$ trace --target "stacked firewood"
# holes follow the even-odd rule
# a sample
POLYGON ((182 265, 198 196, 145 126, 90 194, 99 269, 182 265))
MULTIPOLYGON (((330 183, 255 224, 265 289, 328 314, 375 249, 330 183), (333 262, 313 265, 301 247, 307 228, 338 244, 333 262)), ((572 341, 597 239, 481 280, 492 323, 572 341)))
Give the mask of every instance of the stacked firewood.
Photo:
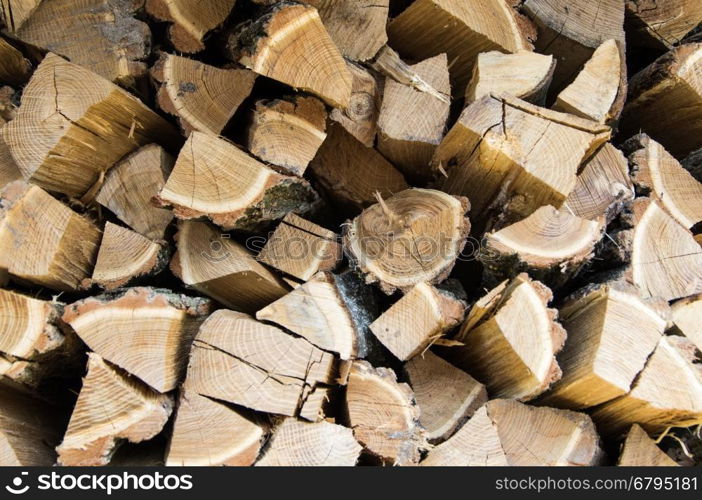
POLYGON ((702 16, 698 0, 308 0, 0 0, 0 354, 0 465, 508 465, 673 465, 700 462, 702 402, 702 44, 694 42, 702 16))

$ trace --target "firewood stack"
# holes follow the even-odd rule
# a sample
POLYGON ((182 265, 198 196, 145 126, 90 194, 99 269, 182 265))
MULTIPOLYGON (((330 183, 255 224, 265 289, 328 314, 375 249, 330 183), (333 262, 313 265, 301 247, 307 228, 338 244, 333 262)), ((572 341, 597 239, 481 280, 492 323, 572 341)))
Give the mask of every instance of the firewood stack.
POLYGON ((143 464, 155 448, 166 465, 650 465, 699 464, 702 398, 702 45, 685 36, 702 22, 700 2, 624 0, 297 0, 2 0, 0 45, 0 462, 1 466, 143 464))

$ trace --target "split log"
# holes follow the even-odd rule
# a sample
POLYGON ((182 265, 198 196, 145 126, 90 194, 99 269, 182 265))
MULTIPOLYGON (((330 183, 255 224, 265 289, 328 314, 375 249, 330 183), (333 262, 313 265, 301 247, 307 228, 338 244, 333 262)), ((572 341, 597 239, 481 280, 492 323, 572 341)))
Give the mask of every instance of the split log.
POLYGON ((675 328, 679 332, 696 345, 699 350, 702 351, 702 326, 699 320, 702 315, 702 294, 698 294, 681 300, 676 302, 672 305, 672 322, 675 328))
POLYGON ((599 437, 591 420, 587 415, 570 411, 525 405, 513 400, 498 399, 490 401, 476 412, 474 416, 450 439, 431 450, 420 465, 427 466, 590 466, 600 464, 604 454, 599 446, 599 437))
POLYGON ((205 48, 204 39, 207 33, 221 25, 235 6, 236 0, 210 0, 204 3, 199 0, 146 0, 146 11, 155 18, 172 23, 168 32, 170 40, 177 51, 188 53, 194 53, 199 52, 205 48))
POLYGON ((298 413, 307 390, 322 385, 334 384, 337 373, 337 363, 332 355, 316 348, 304 339, 292 336, 275 327, 261 323, 244 314, 220 309, 211 315, 203 324, 193 344, 186 383, 188 388, 201 395, 264 412, 293 416, 298 413))
POLYGON ((419 420, 419 409, 416 404, 413 393, 407 384, 397 382, 395 373, 389 368, 375 368, 365 361, 355 361, 351 369, 346 394, 346 407, 350 425, 356 438, 367 451, 384 463, 390 465, 410 465, 418 463, 420 451, 427 447, 419 420))
POLYGON ((172 436, 167 450, 165 462, 165 466, 250 466, 255 462, 261 448, 266 433, 263 427, 251 420, 236 408, 200 395, 186 388, 181 392, 173 427, 172 436))
POLYGON ((675 461, 665 454, 639 425, 634 424, 629 431, 623 446, 617 465, 621 466, 638 467, 648 467, 661 466, 666 467, 679 465, 675 461))
POLYGON ((667 0, 663 2, 652 0, 626 0, 626 22, 628 42, 633 46, 657 49, 671 49, 682 41, 685 36, 702 22, 702 4, 693 0, 667 0))
POLYGON ((75 291, 83 280, 90 277, 98 251, 101 233, 92 221, 76 213, 37 186, 27 184, 22 181, 16 181, 7 185, 0 193, 0 266, 18 281, 32 283, 63 291, 75 291))
POLYGON ((556 65, 556 61, 553 56, 540 54, 526 50, 519 50, 513 54, 505 54, 499 51, 484 52, 479 54, 475 63, 470 83, 466 89, 465 103, 469 104, 490 94, 508 94, 531 103, 541 106, 545 104, 546 98, 556 65))
POLYGON ((554 94, 560 91, 573 80, 582 67, 591 57, 594 51, 604 42, 612 39, 621 43, 622 55, 625 42, 624 22, 625 12, 622 0, 603 0, 597 3, 586 0, 526 0, 522 5, 522 9, 538 27, 538 36, 535 43, 536 50, 541 53, 554 55, 557 61, 552 87, 554 94))
POLYGON ((256 464, 256 466, 277 466, 290 467, 323 466, 349 467, 355 465, 362 449, 354 438, 352 430, 346 427, 327 422, 309 423, 301 422, 293 418, 286 418, 274 431, 267 449, 260 460, 256 464))
POLYGON ((151 438, 158 434, 166 423, 171 413, 173 405, 171 397, 157 392, 105 362, 101 357, 94 353, 88 353, 87 375, 83 378, 83 385, 62 442, 57 448, 59 464, 65 466, 85 466, 106 465, 121 440, 137 443, 151 438))
MULTIPOLYGON (((447 171, 447 177, 439 184, 439 188, 449 193, 468 197, 471 201, 473 222, 489 226, 489 219, 501 216, 503 224, 524 218, 541 206, 549 204, 559 209, 576 184, 576 175, 582 162, 593 154, 611 136, 609 127, 585 119, 535 106, 509 96, 487 96, 468 106, 437 148, 433 161, 433 167, 447 171)), ((480 233, 483 227, 475 227, 474 231, 480 233)))
POLYGON ((463 321, 464 316, 467 305, 464 301, 447 291, 439 289, 425 283, 418 283, 370 325, 370 329, 373 333, 388 350, 400 360, 405 361, 411 359, 427 350, 430 345, 440 339, 442 335, 463 321))
POLYGON ((331 106, 344 108, 348 106, 352 90, 352 78, 342 56, 327 32, 315 7, 284 1, 274 5, 262 16, 244 26, 230 36, 227 47, 233 60, 237 61, 255 72, 286 84, 294 88, 310 92, 320 97, 331 106))
POLYGON ((544 404, 561 408, 582 409, 604 403, 629 392, 631 385, 644 366, 666 328, 666 318, 661 315, 667 312, 667 303, 663 309, 640 299, 635 289, 619 288, 615 286, 602 285, 587 288, 570 299, 560 308, 560 317, 568 336, 565 346, 558 359, 563 375, 539 401, 544 404))
POLYGON ((0 0, 0 13, 4 26, 11 31, 17 31, 26 21, 43 0, 0 0))
POLYGON ((334 395, 334 391, 332 387, 325 387, 317 386, 309 392, 299 412, 299 418, 312 422, 320 421, 325 419, 328 412, 330 412, 331 408, 332 399, 334 395))
POLYGON ((170 265, 171 270, 185 285, 211 297, 229 307, 252 313, 284 295, 288 291, 288 287, 270 271, 256 261, 253 255, 244 247, 230 238, 228 234, 223 234, 206 223, 191 221, 182 221, 178 227, 178 232, 175 237, 177 248, 170 265))
MULTIPOLYGON (((38 2, 32 12, 18 27, 16 23, 10 33, 24 42, 65 57, 77 64, 111 81, 130 86, 135 84, 136 79, 144 75, 147 69, 145 61, 150 54, 151 32, 147 24, 135 18, 135 13, 139 7, 140 1, 92 0, 51 0, 38 2)), ((13 1, 12 12, 13 18, 15 9, 13 1)))
POLYGON ((389 0, 304 0, 303 3, 309 4, 317 8, 322 21, 331 38, 343 56, 350 60, 362 62, 373 58, 381 47, 387 42, 386 26, 388 18, 389 0))
POLYGON ((166 145, 176 145, 181 141, 172 126, 130 94, 94 73, 49 53, 34 73, 22 96, 22 103, 15 119, 2 128, 3 137, 25 179, 46 189, 77 197, 92 198, 106 171, 125 155, 148 143, 157 142, 166 145))
POLYGON ((153 240, 163 240, 167 227, 173 219, 173 214, 168 210, 154 207, 150 200, 159 193, 172 169, 175 160, 157 144, 150 144, 140 148, 126 157, 109 170, 99 192, 96 197, 97 202, 111 211, 123 222, 142 235, 153 240))
POLYGON ((302 176, 311 161, 326 138, 326 122, 327 114, 324 104, 316 98, 298 95, 290 99, 280 99, 257 101, 253 114, 253 122, 248 131, 247 149, 254 155, 263 161, 277 166, 283 173, 302 176))
POLYGON ((7 146, 1 136, 1 131, 0 134, 0 189, 11 182, 22 179, 22 175, 19 170, 7 146))
POLYGON ((632 424, 636 423, 649 433, 660 433, 671 427, 686 427, 702 424, 702 370, 699 363, 700 353, 692 343, 683 337, 663 336, 634 383, 629 393, 597 407, 591 414, 603 435, 615 435, 625 432, 632 424))
POLYGON ((539 282, 533 281, 522 273, 506 285, 501 285, 490 294, 487 302, 477 304, 484 312, 470 312, 468 319, 455 339, 464 345, 445 348, 441 354, 453 364, 473 375, 485 385, 492 396, 518 399, 526 401, 534 398, 547 390, 551 384, 560 378, 561 371, 555 357, 562 347, 567 333, 556 320, 557 311, 546 307, 552 299, 551 291, 539 282))
POLYGON ((15 466, 27 467, 40 466, 47 467, 55 465, 56 455, 54 448, 61 440, 61 434, 65 425, 65 420, 60 410, 45 402, 18 391, 3 386, 0 392, 0 466, 6 467, 15 466))
POLYGON ((351 273, 336 275, 321 272, 289 293, 256 313, 256 319, 273 322, 302 337, 319 348, 336 353, 344 360, 366 357, 372 349, 372 339, 368 329, 371 322, 377 315, 374 299, 371 291, 365 288, 361 281, 351 273))
POLYGON ((574 215, 586 219, 595 220, 603 216, 609 224, 621 211, 626 203, 634 198, 634 187, 629 174, 629 167, 626 157, 616 148, 609 141, 585 164, 577 178, 575 186, 564 202, 563 207, 574 215))
POLYGON ((479 53, 495 50, 513 53, 521 49, 532 50, 530 40, 535 38, 534 29, 526 19, 518 15, 515 9, 505 1, 495 2, 491 0, 470 0, 466 2, 457 2, 450 0, 417 0, 390 22, 388 26, 390 45, 400 51, 404 56, 419 60, 425 59, 445 52, 451 62, 453 95, 463 96, 476 57, 479 53))
POLYGON ((305 180, 277 173, 224 139, 213 135, 194 131, 186 142, 165 185, 157 197, 157 201, 163 206, 172 206, 175 216, 181 219, 192 219, 205 216, 226 230, 240 229, 253 231, 283 217, 291 211, 302 213, 309 211, 317 201, 317 196, 305 180))
POLYGON ((486 233, 478 256, 483 265, 483 282, 492 287, 505 279, 509 279, 523 272, 553 288, 561 287, 569 280, 576 276, 588 265, 595 254, 595 247, 604 235, 605 227, 604 217, 594 220, 589 220, 578 217, 563 209, 558 210, 548 204, 538 209, 527 218, 494 232, 486 233))
POLYGON ((612 39, 606 41, 596 49, 574 81, 559 94, 554 105, 554 109, 592 120, 601 123, 613 124, 618 120, 623 108, 627 92, 627 80, 626 61, 620 43, 612 39))
POLYGON ((24 57, 22 53, 3 38, 0 38, 0 82, 6 84, 17 86, 24 84, 30 78, 32 66, 29 61, 24 57))
POLYGON ((625 143, 623 147, 628 156, 632 179, 639 195, 648 196, 654 199, 683 226, 690 229, 702 221, 702 185, 669 153, 661 145, 644 134, 639 134, 625 143))
POLYGON ((702 72, 702 43, 691 43, 675 48, 632 77, 629 83, 629 94, 620 125, 620 137, 627 138, 643 131, 658 142, 668 151, 680 159, 701 146, 699 138, 702 133, 702 121, 698 112, 702 102, 702 83, 700 79, 702 72), (685 133, 680 133, 680 126, 685 126, 685 133))
POLYGON ((643 297, 659 297, 669 301, 685 297, 702 292, 702 250, 690 231, 682 226, 655 201, 648 198, 637 198, 627 206, 610 233, 612 240, 604 240, 602 258, 611 263, 621 262, 625 266, 618 271, 614 279, 627 281, 638 287, 643 297))
POLYGON ((210 312, 211 304, 207 299, 187 297, 164 290, 145 287, 136 287, 117 291, 77 301, 67 306, 62 319, 69 324, 90 349, 106 360, 140 379, 156 390, 163 393, 173 390, 178 384, 184 374, 190 344, 205 316, 210 312))
POLYGON ((290 213, 284 218, 257 257, 258 260, 278 270, 288 274, 302 281, 306 281, 319 272, 332 271, 337 267, 342 258, 342 248, 335 233, 290 213))
POLYGON ((334 108, 329 115, 330 119, 340 124, 363 145, 371 149, 374 145, 377 128, 377 123, 381 102, 382 90, 375 75, 371 73, 361 66, 348 61, 347 65, 352 77, 352 92, 349 104, 345 109, 334 108))
POLYGON ((35 299, 25 295, 6 290, 0 290, 0 368, 0 375, 21 384, 34 388, 49 377, 69 377, 78 373, 74 368, 78 363, 80 346, 75 336, 60 318, 64 305, 58 302, 35 299))
POLYGON ((157 97, 159 107, 166 112, 178 117, 181 129, 186 137, 193 130, 218 134, 222 131, 242 103, 250 94, 256 79, 256 74, 246 69, 232 69, 218 68, 189 58, 163 53, 151 71, 151 75, 160 85, 157 97))
POLYGON ((111 290, 128 285, 141 278, 157 274, 164 269, 168 261, 168 249, 135 232, 120 226, 108 222, 105 227, 91 282, 106 290, 111 290))
POLYGON ((367 283, 377 283, 386 294, 392 294, 397 288, 406 291, 422 281, 436 285, 447 278, 464 246, 466 238, 470 231, 470 223, 466 215, 469 209, 468 199, 447 195, 441 191, 413 188, 401 192, 384 201, 380 196, 379 202, 365 210, 348 225, 343 241, 344 247, 353 267, 357 268, 364 274, 367 283))
POLYGON ((378 150, 405 174, 408 178, 418 181, 427 181, 431 176, 429 165, 435 149, 443 137, 450 109, 449 99, 450 93, 448 62, 444 53, 416 64, 411 67, 421 78, 446 97, 443 101, 429 94, 397 82, 390 78, 386 79, 378 123, 378 150))
POLYGON ((404 366, 420 410, 420 424, 424 427, 427 440, 434 445, 448 439, 481 407, 487 402, 487 392, 484 385, 478 382, 472 377, 429 351, 420 356, 415 357, 404 366))
POLYGON ((340 124, 330 123, 327 130, 327 137, 309 166, 314 178, 325 192, 345 210, 358 211, 376 202, 375 193, 379 192, 383 197, 388 197, 409 187, 401 173, 379 153, 375 149, 364 146, 340 124))

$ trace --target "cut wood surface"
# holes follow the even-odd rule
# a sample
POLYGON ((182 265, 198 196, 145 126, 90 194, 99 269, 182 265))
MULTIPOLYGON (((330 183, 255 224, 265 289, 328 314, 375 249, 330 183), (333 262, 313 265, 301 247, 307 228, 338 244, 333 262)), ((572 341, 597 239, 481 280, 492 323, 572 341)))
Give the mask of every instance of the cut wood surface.
POLYGON ((89 466, 106 465, 109 461, 120 441, 139 442, 150 439, 160 432, 170 416, 173 406, 172 397, 160 394, 105 362, 100 356, 91 352, 88 356, 87 372, 63 440, 57 448, 59 464, 66 466, 89 466))
POLYGON ((418 463, 420 450, 426 447, 422 428, 419 422, 419 410, 410 387, 406 384, 397 382, 395 373, 387 368, 374 368, 366 361, 355 361, 351 369, 346 394, 346 407, 350 425, 356 438, 366 450, 387 465, 410 465, 418 463))
POLYGON ((470 231, 470 223, 466 215, 470 207, 466 198, 452 196, 440 191, 415 188, 398 193, 385 201, 379 194, 378 203, 367 209, 350 223, 344 236, 344 248, 353 265, 364 274, 367 283, 377 283, 385 293, 391 294, 398 288, 405 291, 422 282, 436 284, 447 278, 465 244, 465 239, 470 231))
POLYGON ((31 64, 20 51, 3 38, 0 38, 0 82, 12 85, 20 85, 26 82, 31 75, 31 64))
POLYGON ((342 248, 335 233, 306 220, 291 213, 286 215, 257 257, 259 261, 300 280, 307 281, 318 272, 333 271, 338 265, 342 259, 342 248))
POLYGON ((183 219, 207 217, 225 230, 238 229, 251 230, 282 218, 291 211, 307 212, 316 201, 316 194, 305 180, 277 173, 221 137, 200 132, 192 132, 176 160, 174 168, 158 196, 161 205, 171 206, 176 217, 183 219))
POLYGON ((324 104, 313 96, 298 96, 288 99, 265 100, 257 102, 253 114, 253 123, 249 129, 247 147, 250 152, 263 161, 279 167, 283 172, 299 176, 303 175, 309 163, 315 156, 319 148, 326 138, 326 122, 327 114, 324 104))
POLYGON ((218 68, 192 59, 171 54, 163 54, 152 70, 152 76, 161 85, 157 95, 158 104, 161 109, 179 118, 180 126, 186 136, 193 130, 218 134, 222 131, 242 103, 249 95, 256 79, 256 74, 246 69, 230 69, 218 68))
POLYGON ((91 281, 106 290, 110 290, 131 284, 134 280, 158 273, 164 268, 168 260, 160 245, 137 233, 126 228, 108 222, 105 227, 91 281))
POLYGON ((383 197, 388 197, 409 187, 402 174, 375 149, 367 147, 359 141, 340 124, 330 123, 327 130, 327 137, 309 167, 313 179, 317 181, 326 194, 339 204, 341 208, 357 212, 376 202, 375 193, 379 192, 383 197))
POLYGON ((274 429, 272 437, 264 454, 256 464, 258 466, 285 466, 290 467, 313 466, 327 466, 346 467, 355 465, 362 449, 354 438, 352 430, 346 427, 325 421, 314 423, 301 422, 293 418, 286 418, 283 423, 274 429))
POLYGON ((487 403, 450 439, 431 450, 420 465, 427 466, 580 466, 596 465, 603 459, 603 453, 599 446, 599 437, 591 420, 587 415, 575 412, 544 407, 531 407, 513 400, 496 399, 487 403))
POLYGON ((563 376, 540 401, 545 404, 562 408, 579 409, 595 406, 627 393, 636 377, 657 345, 666 327, 666 317, 661 314, 667 312, 667 303, 663 311, 639 298, 635 289, 620 288, 603 285, 581 293, 566 302, 560 309, 561 320, 568 336, 563 350, 558 357, 563 376))
POLYGON ((465 102, 468 104, 490 94, 508 94, 540 106, 544 105, 555 67, 556 62, 552 55, 548 56, 526 50, 520 50, 513 54, 506 54, 499 51, 484 52, 478 55, 473 71, 470 83, 466 89, 465 102))
POLYGON ((668 0, 664 2, 653 0, 626 0, 626 6, 628 41, 631 45, 657 49, 662 48, 670 48, 682 41, 684 37, 702 22, 702 4, 694 0, 668 0))
POLYGON ((388 24, 388 34, 391 46, 407 57, 418 59, 425 59, 445 52, 451 64, 452 88, 455 95, 463 95, 476 57, 479 53, 494 50, 513 53, 521 49, 530 50, 535 33, 533 28, 528 21, 520 16, 506 1, 494 2, 490 0, 471 0, 464 2, 457 2, 450 0, 416 0, 388 24))
POLYGON ((482 222, 475 229, 482 228, 490 217, 501 214, 511 214, 518 219, 528 215, 541 206, 549 204, 559 208, 576 185, 579 165, 609 139, 610 133, 609 127, 574 116, 545 109, 508 96, 495 97, 491 95, 474 102, 466 108, 437 149, 433 159, 433 167, 446 170, 447 176, 440 184, 441 189, 452 194, 467 196, 471 203, 473 220, 482 222))
POLYGON ((547 307, 552 298, 551 291, 541 283, 532 280, 522 273, 505 286, 499 286, 486 302, 477 305, 484 310, 477 319, 478 311, 469 313, 468 319, 455 339, 463 345, 444 348, 442 353, 449 361, 468 372, 486 385, 491 397, 506 397, 524 400, 532 399, 547 390, 549 386, 560 378, 562 372, 554 356, 562 349, 567 333, 556 320, 557 312, 547 307))
POLYGON ((175 236, 177 251, 173 257, 170 266, 174 274, 182 280, 185 285, 213 298, 226 306, 252 313, 282 296, 288 291, 288 287, 275 275, 256 261, 253 255, 244 247, 232 239, 227 233, 222 233, 206 223, 193 221, 182 221, 178 227, 178 232, 175 236))
POLYGON ((431 351, 415 357, 405 365, 406 372, 420 410, 420 423, 424 427, 427 440, 433 444, 437 444, 449 438, 482 406, 488 401, 487 392, 484 385, 478 382, 467 373, 457 368, 431 352, 431 351))
POLYGON ((135 13, 139 7, 139 1, 97 0, 46 0, 35 2, 36 6, 28 16, 18 24, 15 15, 17 3, 33 3, 10 1, 11 16, 14 20, 14 28, 10 29, 11 33, 22 41, 65 57, 74 63, 86 68, 109 80, 132 86, 136 79, 145 74, 147 67, 145 61, 150 54, 151 32, 147 24, 135 18, 135 13))
POLYGON ((19 29, 43 0, 0 0, 0 12, 2 15, 3 24, 11 31, 15 31, 19 29))
POLYGON ((255 21, 245 26, 231 37, 228 44, 232 57, 243 65, 260 74, 302 90, 310 92, 320 97, 332 106, 344 108, 348 106, 352 90, 352 78, 342 56, 327 32, 315 7, 285 1, 272 6, 267 13, 255 21))
POLYGON ((265 429, 257 423, 252 421, 236 408, 200 395, 185 388, 181 393, 173 426, 173 432, 166 455, 165 466, 249 466, 255 462, 265 438, 265 429))
POLYGON ((182 379, 184 373, 191 342, 211 305, 207 299, 193 298, 175 294, 170 291, 144 287, 125 289, 78 301, 67 306, 62 319, 71 326, 88 347, 103 358, 142 380, 159 392, 165 393, 175 388, 182 379))
POLYGON ((300 336, 319 348, 336 353, 344 360, 367 356, 371 348, 368 328, 371 321, 375 318, 373 297, 371 292, 364 289, 360 281, 349 273, 342 275, 320 272, 305 283, 296 288, 289 293, 256 313, 257 319, 275 323, 300 336))
POLYGON ((699 320, 702 314, 702 294, 697 294, 678 301, 673 304, 671 309, 673 325, 688 339, 697 346, 697 348, 702 352, 702 325, 699 320))
POLYGON ((661 450, 657 445, 639 425, 635 424, 630 429, 622 448, 617 465, 621 466, 646 467, 660 466, 664 467, 677 466, 678 464, 661 450))
POLYGON ((658 434, 665 431, 670 427, 687 427, 702 424, 702 370, 699 363, 699 352, 691 342, 683 337, 663 336, 628 393, 597 407, 591 416, 604 436, 623 433, 635 422, 648 432, 658 434))
POLYGON ((109 209, 123 222, 140 234, 153 240, 160 240, 164 238, 166 228, 174 217, 170 211, 153 206, 150 199, 157 195, 162 188, 172 168, 174 160, 163 148, 156 144, 150 144, 140 148, 117 163, 107 174, 100 190, 95 199, 101 205, 109 209))
POLYGON ((235 6, 236 0, 210 0, 204 3, 198 0, 146 0, 145 8, 148 13, 158 19, 172 23, 169 29, 169 38, 174 47, 179 51, 187 53, 197 53, 205 48, 204 39, 208 32, 221 25, 235 6))
POLYGON ((273 326, 266 325, 242 313, 221 310, 212 314, 203 324, 193 344, 186 382, 188 388, 204 396, 265 412, 291 416, 296 415, 302 404, 308 388, 333 384, 337 375, 337 364, 333 356, 315 347, 304 339, 292 336, 273 326))
POLYGON ((92 221, 76 213, 37 186, 15 181, 5 186, 0 195, 0 267, 21 282, 28 282, 58 290, 75 291, 83 280, 91 276, 100 243, 101 232, 92 221))
POLYGON ((370 325, 370 329, 382 344, 400 360, 406 361, 422 353, 433 343, 440 339, 444 333, 462 322, 467 304, 449 292, 434 287, 425 283, 419 283, 412 288, 398 301, 388 309, 370 325))
POLYGON ((55 191, 74 197, 93 197, 95 188, 101 183, 104 173, 125 155, 148 143, 157 142, 166 145, 177 145, 180 140, 176 135, 174 128, 135 97, 100 76, 50 53, 38 67, 23 92, 21 105, 15 119, 2 128, 3 137, 25 179, 50 191, 55 191))
POLYGON ((334 395, 334 388, 318 386, 310 391, 300 409, 299 416, 302 419, 312 422, 316 422, 324 420, 327 414, 330 410, 330 406, 334 395))

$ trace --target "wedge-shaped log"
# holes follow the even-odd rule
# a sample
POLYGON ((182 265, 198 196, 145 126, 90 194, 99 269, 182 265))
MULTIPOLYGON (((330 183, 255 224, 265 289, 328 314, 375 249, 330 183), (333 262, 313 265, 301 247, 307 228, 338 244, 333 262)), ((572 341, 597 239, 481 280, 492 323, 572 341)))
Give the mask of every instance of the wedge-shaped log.
POLYGON ((621 466, 638 467, 649 467, 660 466, 664 467, 677 466, 678 464, 661 450, 657 445, 639 425, 635 424, 630 429, 622 448, 617 465, 621 466))
POLYGON ((702 372, 699 362, 700 351, 687 338, 674 336, 663 336, 628 393, 595 408, 591 416, 604 436, 624 433, 632 424, 636 423, 649 433, 660 433, 671 427, 686 427, 702 424, 702 372))
POLYGON ((557 311, 546 307, 552 298, 551 291, 539 282, 533 281, 525 274, 521 274, 508 283, 499 285, 471 310, 465 323, 455 339, 464 345, 446 348, 442 353, 449 361, 473 375, 486 386, 491 395, 526 400, 532 399, 546 391, 551 384, 560 378, 562 372, 554 356, 562 349, 566 334, 561 325, 556 321, 557 311))
POLYGON ((329 115, 330 119, 341 124, 347 131, 366 147, 372 148, 375 142, 378 116, 381 104, 382 90, 378 82, 378 78, 360 65, 347 61, 347 66, 352 76, 352 93, 349 104, 345 109, 334 108, 329 115))
POLYGON ((675 328, 693 343, 702 351, 702 325, 699 320, 702 314, 702 294, 697 294, 678 301, 673 304, 671 309, 672 317, 672 321, 675 328))
POLYGON ((314 93, 332 106, 344 108, 348 106, 352 90, 352 78, 343 58, 325 28, 316 9, 310 6, 287 1, 274 4, 264 15, 244 26, 230 37, 227 47, 234 59, 255 72, 299 89, 314 93))
POLYGON ((375 368, 365 361, 355 361, 350 372, 346 394, 346 409, 351 427, 356 438, 366 450, 384 463, 391 465, 409 465, 418 463, 420 450, 426 448, 423 430, 419 422, 419 410, 410 387, 406 384, 397 382, 395 373, 389 368, 375 368))
POLYGON ((42 1, 43 0, 3 0, 0 3, 0 13, 3 23, 7 28, 8 30, 15 31, 21 27, 42 1))
POLYGON ((419 283, 437 284, 447 278, 464 246, 470 230, 470 223, 466 214, 470 207, 467 198, 452 196, 440 191, 414 188, 400 192, 385 201, 379 196, 378 203, 368 208, 350 223, 344 236, 344 248, 352 264, 364 274, 367 283, 377 283, 385 293, 390 294, 399 289, 406 291, 419 283))
POLYGON ((4 38, 0 38, 0 82, 16 86, 23 84, 28 80, 31 74, 31 64, 23 55, 19 50, 9 43, 4 38))
POLYGON ((427 440, 433 444, 437 444, 449 438, 481 407, 487 402, 487 392, 484 385, 478 382, 468 374, 429 351, 421 355, 415 357, 406 364, 405 368, 418 405, 420 409, 420 423, 424 427, 427 440))
POLYGON ((170 266, 174 274, 188 286, 230 307, 252 313, 286 294, 289 289, 280 279, 258 262, 248 250, 230 238, 228 234, 223 234, 205 222, 184 221, 179 224, 178 232, 175 237, 177 249, 170 266))
POLYGON ((362 449, 354 438, 353 431, 346 427, 325 421, 314 423, 305 423, 292 418, 286 418, 281 425, 274 429, 268 448, 256 465, 261 466, 283 466, 292 467, 315 466, 328 466, 347 467, 355 465, 362 449))
POLYGON ((59 465, 68 466, 89 466, 106 465, 119 444, 122 440, 136 443, 150 439, 160 432, 172 412, 173 402, 170 396, 159 393, 107 363, 95 353, 88 353, 87 375, 83 379, 83 384, 62 442, 57 448, 59 465))
POLYGON ((561 408, 580 409, 594 406, 628 393, 632 384, 658 343, 666 327, 667 303, 662 307, 655 303, 651 304, 640 299, 634 288, 601 285, 588 287, 567 301, 560 309, 561 320, 568 336, 565 346, 558 358, 563 375, 541 399, 544 404, 561 408))
POLYGON ((98 251, 101 232, 90 220, 76 213, 37 186, 15 181, 5 186, 0 195, 0 267, 20 282, 28 282, 63 291, 75 291, 84 279, 90 277, 98 251))
POLYGON ((306 390, 321 384, 333 384, 337 375, 337 364, 333 356, 315 347, 304 339, 292 336, 275 327, 261 323, 244 314, 231 311, 221 310, 212 314, 203 324, 194 342, 188 369, 187 387, 201 395, 236 404, 259 411, 290 416, 296 415, 302 403, 306 390))
POLYGON ((63 318, 89 347, 103 358, 142 380, 156 390, 163 393, 173 390, 181 380, 184 373, 191 342, 211 304, 207 299, 186 297, 164 290, 145 287, 137 287, 80 300, 66 307, 63 318))
POLYGON ((92 198, 103 174, 125 155, 148 143, 157 142, 166 146, 175 146, 181 141, 172 126, 132 95, 91 71, 49 53, 34 73, 22 96, 22 103, 15 118, 2 129, 3 137, 25 179, 50 191, 56 191, 74 197, 92 198))
POLYGON ((574 116, 545 109, 508 96, 486 96, 467 107, 437 149, 433 159, 434 168, 446 170, 447 176, 439 185, 442 190, 452 194, 467 196, 471 200, 473 221, 481 221, 480 227, 500 214, 508 221, 525 217, 541 206, 550 204, 559 209, 575 186, 577 173, 581 164, 611 137, 609 127, 574 116))
POLYGON ((158 92, 157 99, 160 108, 178 118, 181 128, 186 136, 193 130, 219 134, 224 128, 242 103, 249 95, 256 79, 256 74, 246 69, 228 69, 218 68, 189 58, 163 53, 151 72, 152 76, 161 85, 158 92))
POLYGON ((632 46, 659 49, 670 49, 682 41, 685 36, 702 22, 702 4, 693 0, 669 0, 662 2, 647 0, 626 0, 626 22, 628 41, 632 46))
POLYGON ((256 318, 260 320, 271 321, 304 338, 319 348, 336 353, 344 360, 359 357, 366 357, 372 349, 372 336, 369 331, 369 324, 377 315, 376 307, 371 290, 366 289, 360 280, 351 273, 339 275, 321 272, 289 293, 256 313, 256 318))
POLYGON ((165 466, 249 466, 255 462, 265 437, 265 429, 233 406, 202 396, 186 387, 181 392, 173 427, 173 431, 166 455, 165 466))
POLYGON ((427 466, 584 466, 599 465, 604 455, 599 446, 599 437, 591 420, 587 415, 571 411, 525 405, 513 400, 498 399, 490 401, 476 412, 474 416, 450 439, 431 450, 420 465, 427 466))

